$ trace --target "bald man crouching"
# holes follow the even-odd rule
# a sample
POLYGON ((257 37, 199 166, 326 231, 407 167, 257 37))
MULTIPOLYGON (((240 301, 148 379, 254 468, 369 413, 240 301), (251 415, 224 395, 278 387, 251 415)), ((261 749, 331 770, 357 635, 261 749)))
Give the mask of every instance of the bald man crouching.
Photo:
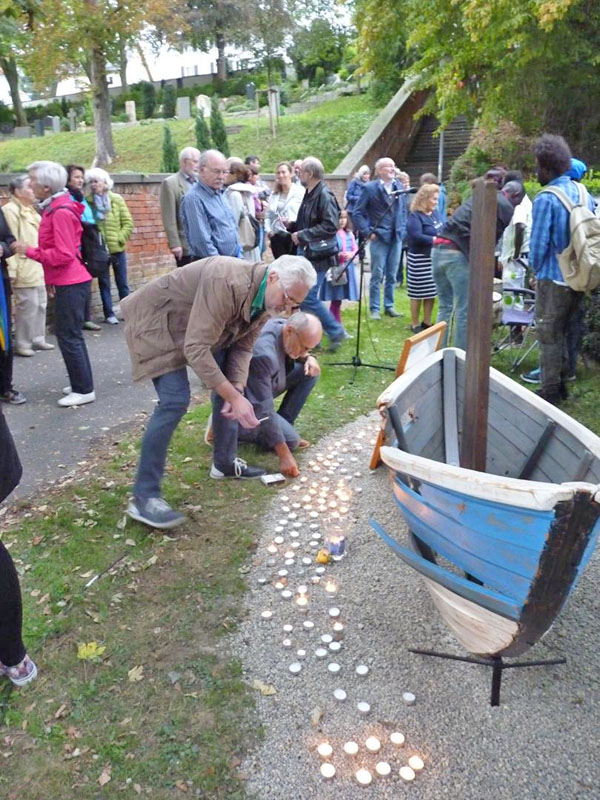
POLYGON ((252 403, 257 419, 267 418, 259 427, 252 429, 239 427, 239 440, 254 443, 267 450, 274 450, 279 458, 281 472, 290 477, 298 476, 299 470, 292 451, 307 445, 294 428, 294 423, 321 374, 317 359, 308 352, 322 340, 322 325, 314 315, 296 311, 289 319, 275 318, 266 323, 255 344, 248 374, 245 396, 252 403), (285 394, 276 412, 273 398, 285 394))

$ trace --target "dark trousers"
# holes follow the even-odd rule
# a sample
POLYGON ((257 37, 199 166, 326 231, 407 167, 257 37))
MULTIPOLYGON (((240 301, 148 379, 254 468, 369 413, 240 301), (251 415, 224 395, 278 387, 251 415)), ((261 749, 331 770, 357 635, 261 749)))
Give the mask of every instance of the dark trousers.
POLYGON ((76 393, 85 394, 92 392, 94 388, 92 372, 87 349, 82 329, 84 321, 86 300, 89 295, 91 281, 86 281, 81 283, 56 287, 55 306, 55 330, 58 343, 67 371, 72 391, 76 393))
MULTIPOLYGON (((213 446, 213 461, 216 468, 222 470, 230 467, 237 455, 238 445, 238 420, 230 420, 223 416, 221 412, 225 401, 214 391, 211 396, 212 406, 213 446)), ((227 362, 229 351, 225 349, 213 353, 215 360, 224 374, 227 375, 227 362)))
POLYGON ((121 299, 128 296, 130 291, 127 281, 127 266, 126 255, 124 251, 110 254, 110 262, 107 270, 98 280, 104 315, 107 318, 114 315, 112 304, 111 290, 110 267, 112 265, 119 297, 121 299))
POLYGON ((276 233, 271 236, 270 241, 271 250, 273 255, 273 258, 276 259, 283 255, 295 254, 297 248, 293 245, 290 234, 276 233))
POLYGON ((195 260, 193 256, 191 255, 183 255, 182 257, 178 259, 176 257, 176 266, 179 268, 185 266, 195 260))
POLYGON ((14 564, 11 557, 0 540, 0 662, 5 666, 10 667, 18 665, 24 658, 26 653, 21 637, 22 623, 22 610, 20 589, 18 577, 14 564))
POLYGON ((567 336, 570 318, 579 313, 584 297, 584 293, 575 291, 566 286, 556 284, 549 280, 539 280, 536 289, 536 328, 540 351, 542 390, 545 396, 553 401, 559 398, 569 373, 568 359, 567 336))
MULTIPOLYGON (((6 351, 0 351, 0 394, 6 394, 13 391, 12 381, 13 369, 13 341, 11 334, 10 339, 10 345, 6 351)), ((3 280, 4 288, 9 314, 10 316, 11 302, 11 288, 10 281, 5 278, 0 278, 3 280)), ((8 323, 9 329, 11 325, 9 319, 8 323)))

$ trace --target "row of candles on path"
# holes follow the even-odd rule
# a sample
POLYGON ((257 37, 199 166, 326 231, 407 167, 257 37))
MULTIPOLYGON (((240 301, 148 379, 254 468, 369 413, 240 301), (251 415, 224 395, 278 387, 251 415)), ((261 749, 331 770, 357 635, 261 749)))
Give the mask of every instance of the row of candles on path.
MULTIPOLYGON (((333 754, 334 750, 330 742, 321 742, 316 749, 323 762, 320 768, 321 775, 326 780, 332 780, 336 774, 336 768, 329 760, 333 754)), ((418 755, 414 754, 408 758, 408 763, 400 768, 399 775, 404 781, 409 782, 414 780, 417 772, 421 771, 424 767, 423 759, 418 755)), ((357 783, 362 786, 369 786, 373 779, 373 772, 364 766, 354 771, 354 776, 357 783)), ((365 748, 369 754, 374 755, 380 752, 382 744, 379 738, 373 735, 368 737, 364 743, 365 748)), ((381 760, 375 764, 374 773, 380 777, 387 777, 392 773, 392 767, 388 761, 381 760)), ((358 744, 354 741, 350 740, 343 745, 343 750, 346 755, 353 757, 358 755, 360 749, 358 744)), ((395 731, 390 734, 390 741, 396 748, 403 747, 405 740, 404 736, 400 731, 395 731)))

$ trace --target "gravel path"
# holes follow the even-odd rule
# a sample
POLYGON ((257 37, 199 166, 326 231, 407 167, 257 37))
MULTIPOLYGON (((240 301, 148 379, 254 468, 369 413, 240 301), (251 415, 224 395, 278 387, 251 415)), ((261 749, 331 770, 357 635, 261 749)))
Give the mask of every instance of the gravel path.
POLYGON ((500 708, 489 706, 490 669, 428 658, 406 652, 410 645, 465 655, 435 612, 422 581, 383 544, 367 524, 372 515, 393 533, 399 526, 384 467, 371 474, 367 467, 378 420, 371 414, 339 430, 308 451, 303 460, 305 480, 277 491, 266 517, 256 556, 249 575, 248 615, 233 644, 244 665, 244 678, 251 684, 257 679, 277 691, 264 697, 257 688, 258 710, 265 733, 261 746, 244 762, 249 796, 261 800, 385 798, 481 800, 589 800, 600 798, 600 757, 598 743, 598 655, 600 648, 598 593, 600 560, 596 553, 571 600, 546 638, 529 653, 529 659, 568 657, 567 666, 511 670, 504 675, 500 708), (314 551, 308 545, 310 523, 319 525, 318 533, 323 533, 321 516, 310 518, 304 508, 293 508, 316 480, 322 484, 325 475, 331 485, 344 478, 354 493, 347 512, 348 556, 325 570, 340 585, 337 594, 329 598, 324 589, 324 577, 315 585, 314 551), (334 634, 330 607, 341 609, 341 649, 320 660, 315 655, 322 634, 334 634), (359 787, 353 774, 362 766, 374 773, 378 760, 390 762, 391 775, 375 778, 368 788, 359 787), (331 743, 336 776, 329 782, 322 779, 317 745, 331 743), (398 774, 413 754, 420 754, 426 766, 409 785, 398 774), (284 599, 273 585, 279 569, 287 569, 292 598, 284 599), (309 610, 305 614, 295 606, 295 589, 306 583, 309 610), (267 552, 280 520, 287 518, 277 555, 267 552), (368 752, 364 743, 369 736, 377 736, 383 745, 377 756, 368 752), (321 460, 333 451, 339 464, 331 476, 321 460), (395 730, 407 737, 404 747, 392 746, 388 736, 395 730), (360 745, 357 756, 346 756, 342 745, 351 739, 360 745), (284 552, 297 542, 295 564, 284 565, 284 552), (363 718, 356 709, 359 701, 369 702, 372 712, 363 718), (368 676, 360 679, 354 671, 358 664, 369 666, 368 676), (344 689, 348 697, 343 703, 333 698, 335 688, 344 689), (407 707, 402 693, 414 692, 416 703, 407 707), (327 672, 330 661, 342 666, 338 676, 327 672), (303 665, 297 676, 288 671, 293 661, 303 665), (302 565, 301 558, 313 554, 313 565, 302 565), (304 620, 315 623, 311 631, 303 627, 304 620), (271 619, 262 619, 263 611, 272 611, 271 619), (293 624, 292 632, 283 632, 284 624, 293 624), (286 649, 281 642, 291 638, 292 646, 286 649), (297 658, 298 648, 306 651, 305 658, 297 658), (321 471, 312 472, 311 460, 321 471))

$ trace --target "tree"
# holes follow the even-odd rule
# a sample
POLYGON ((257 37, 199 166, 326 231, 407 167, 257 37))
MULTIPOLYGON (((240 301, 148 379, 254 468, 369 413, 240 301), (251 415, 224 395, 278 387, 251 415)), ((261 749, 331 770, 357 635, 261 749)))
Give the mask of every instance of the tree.
POLYGON ((176 111, 177 95, 175 87, 171 84, 166 84, 163 89, 163 116, 167 118, 171 118, 175 116, 176 111))
POLYGON ((163 130, 162 151, 161 172, 166 173, 172 173, 177 172, 179 168, 178 151, 176 143, 173 138, 170 129, 168 125, 164 125, 163 130))
POLYGON ((221 82, 225 81, 227 76, 225 50, 226 44, 244 45, 249 42, 248 24, 249 18, 250 0, 188 0, 187 6, 186 21, 189 27, 189 40, 194 47, 203 50, 207 50, 212 47, 216 47, 218 52, 217 63, 217 80, 221 82))
POLYGON ((347 42, 348 36, 345 30, 334 25, 325 19, 314 19, 308 28, 299 28, 294 35, 294 42, 288 53, 300 78, 315 79, 317 68, 321 67, 326 75, 335 73, 341 65, 345 46, 347 42))
POLYGON ((0 65, 8 84, 11 97, 16 124, 21 127, 27 125, 27 121, 20 97, 19 80, 19 66, 31 35, 34 11, 38 8, 36 0, 8 0, 0 3, 0 9, 3 13, 0 17, 0 65))
POLYGON ((403 70, 407 63, 408 56, 406 46, 407 27, 406 20, 406 0, 390 0, 384 4, 377 0, 356 0, 354 19, 358 32, 358 50, 360 66, 359 74, 370 73, 373 79, 372 90, 375 98, 380 101, 385 101, 391 97, 401 85, 403 70))
POLYGON ((141 93, 141 107, 143 118, 148 119, 152 118, 156 107, 156 91, 153 83, 146 81, 140 83, 141 93))
POLYGON ((198 108, 195 123, 195 128, 196 146, 201 152, 211 148, 211 141, 210 132, 204 116, 204 112, 202 108, 198 108))
POLYGON ((224 121, 218 104, 219 98, 216 94, 211 97, 211 135, 214 147, 218 150, 222 152, 225 157, 229 157, 230 153, 224 121))

